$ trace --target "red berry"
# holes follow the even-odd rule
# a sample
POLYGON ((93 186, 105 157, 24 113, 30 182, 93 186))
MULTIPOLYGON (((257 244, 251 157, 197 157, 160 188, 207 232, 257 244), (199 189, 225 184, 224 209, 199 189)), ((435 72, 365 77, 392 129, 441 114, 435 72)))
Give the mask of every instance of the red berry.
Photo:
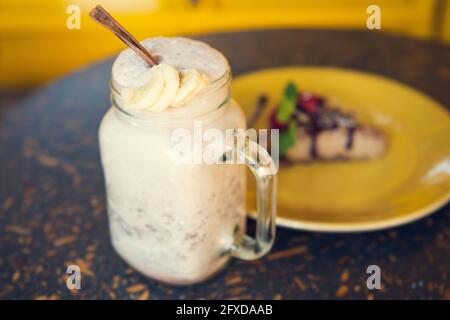
POLYGON ((300 94, 297 105, 298 108, 303 110, 309 113, 313 113, 317 112, 324 102, 323 98, 320 97, 312 94, 308 92, 305 92, 300 94))

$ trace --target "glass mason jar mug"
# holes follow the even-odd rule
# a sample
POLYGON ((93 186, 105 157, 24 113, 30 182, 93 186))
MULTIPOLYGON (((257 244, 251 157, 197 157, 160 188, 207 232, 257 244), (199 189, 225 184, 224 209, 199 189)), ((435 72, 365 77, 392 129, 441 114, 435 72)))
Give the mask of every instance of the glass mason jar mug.
POLYGON ((113 246, 120 256, 136 269, 149 277, 172 284, 189 284, 202 281, 218 271, 233 257, 249 260, 259 258, 270 250, 275 237, 275 218, 276 176, 275 165, 266 150, 249 139, 244 139, 252 148, 239 145, 233 149, 225 141, 225 147, 244 159, 243 164, 206 163, 196 161, 180 163, 174 150, 173 132, 182 128, 193 134, 200 123, 204 132, 211 128, 224 134, 229 129, 244 129, 232 131, 242 133, 246 126, 244 114, 236 102, 230 99, 230 84, 231 74, 228 69, 225 74, 211 83, 186 106, 168 109, 161 113, 132 113, 123 108, 120 97, 112 80, 111 90, 112 106, 102 120, 99 131, 101 158, 105 176, 110 232, 113 246), (245 234, 245 209, 246 179, 245 164, 251 169, 257 181, 257 204, 258 216, 255 239, 245 234))

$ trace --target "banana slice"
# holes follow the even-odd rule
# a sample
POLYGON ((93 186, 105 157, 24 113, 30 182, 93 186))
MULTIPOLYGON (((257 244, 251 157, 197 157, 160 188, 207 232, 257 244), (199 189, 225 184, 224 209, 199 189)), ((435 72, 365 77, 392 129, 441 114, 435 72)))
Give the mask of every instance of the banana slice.
POLYGON ((201 83, 194 92, 192 92, 190 96, 187 97, 187 100, 194 96, 200 91, 208 85, 210 81, 208 76, 205 74, 201 74, 201 83))
POLYGON ((163 91, 164 85, 164 75, 158 67, 160 66, 155 66, 148 71, 151 72, 150 80, 142 87, 138 89, 124 89, 121 95, 124 101, 128 108, 138 110, 143 110, 154 104, 159 98, 163 91))
POLYGON ((174 68, 166 64, 160 64, 151 68, 156 68, 155 72, 161 73, 164 80, 163 83, 163 87, 161 93, 154 103, 149 106, 146 110, 154 112, 160 112, 167 108, 171 105, 179 90, 180 80, 178 71, 174 68))
POLYGON ((189 69, 178 72, 174 67, 166 64, 160 64, 152 67, 149 71, 150 73, 149 81, 143 86, 139 88, 130 88, 124 89, 121 93, 121 98, 129 109, 142 110, 154 112, 160 112, 171 106, 176 107, 182 106, 208 84, 209 80, 207 76, 194 69, 189 69))
POLYGON ((177 107, 183 105, 186 100, 195 92, 196 92, 203 83, 203 77, 201 73, 195 69, 189 69, 187 70, 180 71, 180 87, 176 96, 172 103, 172 107, 177 107))

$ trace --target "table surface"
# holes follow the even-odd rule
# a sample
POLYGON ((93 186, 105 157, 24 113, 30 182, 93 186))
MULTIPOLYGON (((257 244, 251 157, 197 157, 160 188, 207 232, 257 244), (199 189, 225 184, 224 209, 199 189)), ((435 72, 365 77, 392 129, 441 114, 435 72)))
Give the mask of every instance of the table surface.
MULTIPOLYGON (((302 299, 343 298, 366 299, 419 298, 450 299, 450 209, 448 205, 429 217, 402 227, 370 233, 336 234, 315 233, 278 228, 276 242, 271 253, 262 259, 251 262, 234 260, 222 273, 202 284, 185 287, 168 286, 140 275, 119 258, 110 245, 105 204, 104 182, 99 156, 97 133, 99 122, 109 106, 108 82, 112 59, 81 70, 36 91, 11 108, 7 108, 0 113, 0 299, 80 299, 136 299, 140 298, 161 299, 209 298, 214 299, 302 299), (66 286, 66 267, 71 264, 78 264, 82 271, 81 290, 68 290, 66 286), (373 264, 380 265, 382 290, 368 290, 366 286, 366 267, 373 264)), ((217 34, 198 37, 222 51, 229 59, 235 75, 267 67, 294 65, 337 66, 362 70, 394 78, 421 90, 446 106, 450 106, 450 47, 373 32, 310 30, 262 30, 245 32, 217 34)))

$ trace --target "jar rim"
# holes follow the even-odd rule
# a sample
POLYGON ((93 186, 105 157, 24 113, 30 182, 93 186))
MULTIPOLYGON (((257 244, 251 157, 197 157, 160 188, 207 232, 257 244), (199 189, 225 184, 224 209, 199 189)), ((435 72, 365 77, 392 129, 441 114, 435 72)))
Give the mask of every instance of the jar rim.
POLYGON ((146 121, 159 121, 181 119, 203 116, 220 108, 226 104, 230 98, 230 90, 228 89, 224 99, 220 99, 220 102, 208 108, 198 108, 199 105, 206 99, 212 95, 230 84, 232 76, 231 68, 228 64, 225 72, 211 82, 196 95, 192 100, 180 107, 167 109, 162 112, 150 112, 126 109, 118 103, 116 97, 120 97, 120 93, 114 86, 113 79, 111 78, 109 85, 111 92, 111 100, 112 106, 122 114, 131 118, 146 121))

